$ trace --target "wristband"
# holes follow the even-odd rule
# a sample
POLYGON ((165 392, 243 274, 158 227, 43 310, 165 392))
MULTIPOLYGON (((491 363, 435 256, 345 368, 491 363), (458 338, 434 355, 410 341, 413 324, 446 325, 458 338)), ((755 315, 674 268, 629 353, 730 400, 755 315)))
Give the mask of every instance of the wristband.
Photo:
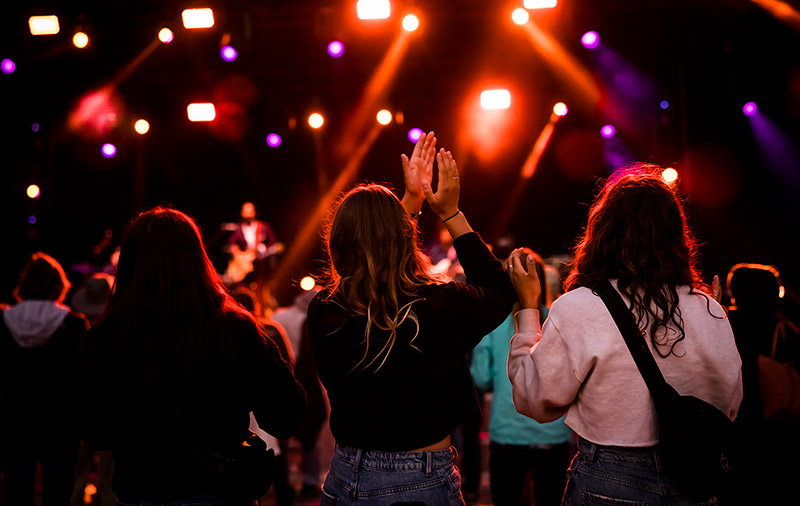
POLYGON ((447 218, 442 220, 442 223, 444 223, 455 217, 462 212, 459 209, 456 213, 447 218))

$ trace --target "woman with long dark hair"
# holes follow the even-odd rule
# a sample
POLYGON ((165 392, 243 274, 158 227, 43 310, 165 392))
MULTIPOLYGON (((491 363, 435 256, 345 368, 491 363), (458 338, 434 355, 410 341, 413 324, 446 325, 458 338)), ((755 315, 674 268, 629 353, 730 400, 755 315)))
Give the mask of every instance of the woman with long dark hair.
POLYGON ((579 436, 579 451, 568 470, 568 480, 562 504, 610 503, 663 504, 686 504, 690 501, 679 492, 672 477, 659 466, 658 423, 650 393, 609 311, 593 289, 603 280, 610 280, 630 309, 666 381, 683 395, 692 395, 711 403, 733 420, 742 398, 741 362, 724 309, 715 301, 696 266, 696 246, 677 193, 660 178, 657 166, 636 165, 611 176, 590 209, 586 230, 576 247, 572 268, 566 282, 567 293, 554 302, 544 326, 540 327, 537 307, 541 288, 530 258, 513 255, 509 267, 522 309, 517 314, 517 332, 512 341, 508 367, 516 410, 544 423, 566 415, 566 422, 579 436))
POLYGON ((249 412, 253 412, 260 428, 280 439, 288 439, 300 428, 305 412, 305 397, 288 364, 252 317, 225 289, 206 254, 199 229, 190 217, 175 209, 157 207, 139 215, 129 227, 122 245, 112 296, 103 318, 87 334, 80 352, 80 372, 84 390, 83 437, 92 447, 112 450, 114 459, 113 488, 121 504, 223 504, 196 449, 239 445, 248 434, 249 412))
POLYGON ((410 158, 402 155, 406 190, 402 200, 384 185, 362 184, 349 191, 335 204, 325 238, 330 261, 327 284, 310 304, 307 321, 316 367, 330 399, 330 427, 337 445, 322 491, 321 504, 367 504, 377 506, 397 504, 464 505, 450 440, 453 430, 479 409, 466 354, 506 317, 517 297, 502 266, 470 226, 458 206, 460 181, 453 155, 441 149, 435 156, 435 138, 432 132, 419 139, 410 158), (425 200, 448 228, 466 275, 466 283, 441 283, 430 273, 431 261, 421 252, 416 219, 425 200), (435 194, 430 187, 434 154, 438 163, 438 187, 435 194))

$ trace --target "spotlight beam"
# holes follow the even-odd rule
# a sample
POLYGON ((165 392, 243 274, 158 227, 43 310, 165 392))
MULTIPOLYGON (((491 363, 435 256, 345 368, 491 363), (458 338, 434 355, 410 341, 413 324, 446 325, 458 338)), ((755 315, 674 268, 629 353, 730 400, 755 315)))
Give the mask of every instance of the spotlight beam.
POLYGON ((779 20, 791 27, 800 33, 800 13, 787 3, 777 0, 751 0, 756 4, 763 8, 779 20))
POLYGON ((556 70, 555 74, 568 85, 576 89, 582 99, 586 101, 588 105, 593 106, 601 100, 601 92, 591 75, 578 60, 574 57, 553 38, 534 24, 532 20, 521 27, 533 46, 544 58, 547 64, 556 70))

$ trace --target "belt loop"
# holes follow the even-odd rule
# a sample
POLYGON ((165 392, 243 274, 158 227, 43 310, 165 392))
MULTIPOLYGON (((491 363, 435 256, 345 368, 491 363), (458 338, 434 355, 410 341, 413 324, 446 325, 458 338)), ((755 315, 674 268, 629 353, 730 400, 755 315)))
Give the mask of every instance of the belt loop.
POLYGON ((354 460, 353 467, 353 471, 357 476, 360 465, 360 463, 362 456, 362 450, 361 448, 357 448, 354 460))
POLYGON ((594 443, 584 439, 583 441, 588 445, 588 449, 586 453, 587 455, 587 460, 589 464, 592 464, 594 460, 595 454, 597 447, 598 446, 594 443))
POLYGON ((432 474, 432 455, 430 451, 426 451, 424 452, 425 460, 425 471, 426 477, 430 477, 432 474))

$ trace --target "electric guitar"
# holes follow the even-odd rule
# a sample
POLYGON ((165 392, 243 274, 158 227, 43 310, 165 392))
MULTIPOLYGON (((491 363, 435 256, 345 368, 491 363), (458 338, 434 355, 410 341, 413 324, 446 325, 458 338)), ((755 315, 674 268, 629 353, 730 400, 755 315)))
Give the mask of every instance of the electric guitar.
POLYGON ((258 253, 257 248, 242 250, 235 246, 231 248, 230 252, 232 257, 222 278, 225 283, 230 285, 241 282, 248 274, 254 270, 254 262, 260 260, 282 253, 285 248, 283 243, 279 242, 267 247, 263 253, 258 253))

